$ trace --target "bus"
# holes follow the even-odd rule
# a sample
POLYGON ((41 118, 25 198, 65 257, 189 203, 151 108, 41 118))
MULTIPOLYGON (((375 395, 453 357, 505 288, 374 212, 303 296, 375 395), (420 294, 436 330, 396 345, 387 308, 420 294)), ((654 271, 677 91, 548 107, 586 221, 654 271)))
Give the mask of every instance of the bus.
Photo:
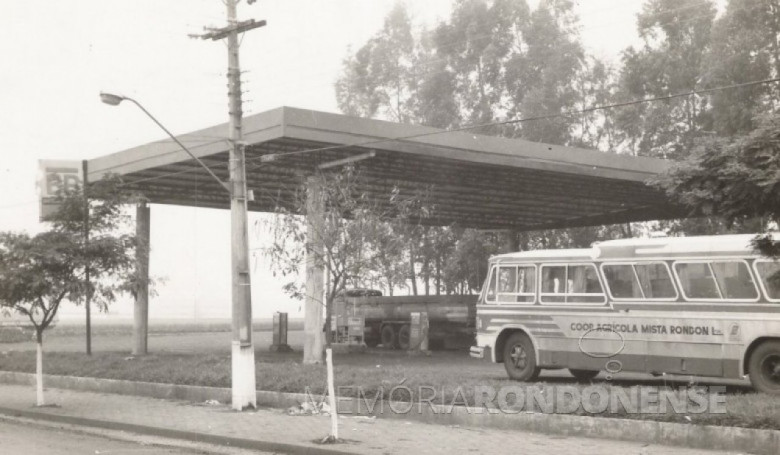
POLYGON ((756 390, 780 395, 780 263, 754 253, 750 244, 753 235, 708 236, 613 240, 595 243, 591 248, 529 251, 492 256, 489 261, 489 271, 477 304, 476 319, 476 343, 471 348, 470 356, 503 364, 510 379, 533 381, 542 369, 567 369, 577 380, 590 380, 605 369, 609 374, 624 371, 742 379, 747 375, 756 390))

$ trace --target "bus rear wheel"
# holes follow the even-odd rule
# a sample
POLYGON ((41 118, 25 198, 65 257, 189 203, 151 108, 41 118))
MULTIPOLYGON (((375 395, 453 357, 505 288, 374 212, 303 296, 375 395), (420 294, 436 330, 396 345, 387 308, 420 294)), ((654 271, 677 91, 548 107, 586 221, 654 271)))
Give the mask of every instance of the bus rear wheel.
POLYGON ((503 356, 504 365, 508 376, 512 379, 520 381, 532 381, 538 377, 540 370, 536 365, 536 357, 533 344, 528 336, 522 333, 514 333, 508 339, 504 347, 503 356))
POLYGON ((748 372, 752 385, 757 391, 772 394, 780 394, 780 341, 775 340, 764 342, 755 349, 750 357, 748 367, 748 372))
POLYGON ((600 372, 596 370, 573 369, 569 368, 570 375, 571 373, 577 381, 589 381, 595 378, 600 372))

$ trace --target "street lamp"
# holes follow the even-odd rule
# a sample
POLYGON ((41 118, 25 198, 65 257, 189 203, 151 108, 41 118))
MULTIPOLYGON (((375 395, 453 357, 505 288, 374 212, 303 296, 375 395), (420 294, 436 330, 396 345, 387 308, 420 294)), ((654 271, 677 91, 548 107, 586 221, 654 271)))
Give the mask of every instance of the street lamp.
POLYGON ((224 182, 201 160, 196 156, 147 110, 138 102, 132 98, 111 93, 101 92, 100 94, 100 98, 102 102, 108 105, 115 106, 119 105, 122 101, 127 100, 133 103, 137 106, 163 130, 167 133, 169 137, 173 140, 208 172, 220 185, 222 187, 230 193, 230 186, 224 182))
MULTIPOLYGON (((256 390, 254 352, 252 340, 251 293, 250 269, 248 258, 247 201, 252 200, 252 194, 246 190, 246 182, 243 143, 241 137, 240 82, 238 78, 241 72, 231 70, 231 87, 239 87, 232 92, 230 130, 229 139, 231 143, 229 166, 230 184, 224 183, 199 159, 138 102, 131 98, 109 93, 100 93, 101 102, 115 107, 125 100, 133 102, 211 175, 230 194, 231 214, 232 309, 232 328, 233 336, 231 356, 232 360, 232 407, 239 411, 247 407, 256 407, 256 390)), ((231 33, 232 46, 237 50, 230 53, 231 68, 238 68, 236 30, 231 33)), ((228 8, 235 8, 235 0, 228 0, 228 8)))
POLYGON ((125 99, 125 97, 113 94, 101 92, 100 97, 102 102, 109 105, 115 106, 121 103, 121 101, 125 99))

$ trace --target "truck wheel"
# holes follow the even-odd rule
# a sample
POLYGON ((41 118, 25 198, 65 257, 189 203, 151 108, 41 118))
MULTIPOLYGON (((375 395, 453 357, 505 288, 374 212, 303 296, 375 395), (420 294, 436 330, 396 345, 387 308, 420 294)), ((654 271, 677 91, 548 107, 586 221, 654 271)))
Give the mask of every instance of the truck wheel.
POLYGON ((372 348, 376 348, 380 343, 380 339, 374 338, 366 338, 364 341, 367 347, 372 348))
POLYGON ((398 334, 398 347, 403 350, 408 350, 410 347, 410 324, 405 324, 400 327, 398 334))
POLYGON ((536 365, 535 352, 532 342, 525 333, 514 333, 508 339, 504 347, 503 357, 505 368, 509 377, 519 381, 532 381, 538 377, 540 370, 536 365))
POLYGON ((597 370, 593 370, 573 369, 569 368, 569 372, 579 381, 589 381, 596 377, 600 372, 597 370))
POLYGON ((385 349, 396 349, 396 345, 397 341, 396 333, 392 325, 388 325, 383 326, 381 330, 381 343, 385 349))
POLYGON ((757 391, 772 394, 780 394, 780 341, 775 340, 764 342, 754 350, 750 357, 748 365, 748 372, 752 385, 757 391))

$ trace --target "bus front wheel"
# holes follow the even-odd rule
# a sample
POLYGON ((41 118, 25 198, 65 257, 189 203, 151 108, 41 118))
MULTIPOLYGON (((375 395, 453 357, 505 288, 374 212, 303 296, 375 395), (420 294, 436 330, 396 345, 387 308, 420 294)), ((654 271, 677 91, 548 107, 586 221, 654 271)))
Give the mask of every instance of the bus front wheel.
POLYGON ((780 394, 780 341, 776 340, 764 342, 757 347, 750 356, 748 367, 748 372, 752 385, 757 391, 772 394, 780 394))
POLYGON ((540 370, 536 365, 536 356, 532 341, 524 333, 514 333, 509 338, 504 346, 503 359, 508 376, 513 379, 520 381, 532 381, 538 377, 540 370))

